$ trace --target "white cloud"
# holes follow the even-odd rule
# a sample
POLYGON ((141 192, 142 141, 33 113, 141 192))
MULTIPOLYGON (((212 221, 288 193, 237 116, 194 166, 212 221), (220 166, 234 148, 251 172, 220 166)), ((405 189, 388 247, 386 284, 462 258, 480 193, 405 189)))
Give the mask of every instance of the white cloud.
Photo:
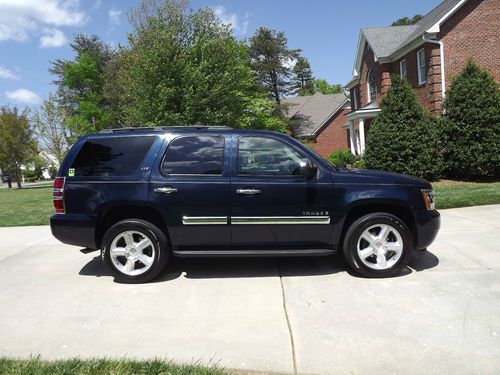
POLYGON ((123 11, 113 8, 111 8, 108 12, 109 22, 110 20, 111 25, 115 26, 120 24, 120 19, 122 12, 123 11))
POLYGON ((43 35, 40 39, 40 48, 54 47, 58 47, 62 46, 68 41, 66 37, 62 31, 54 28, 44 28, 44 31, 45 35, 43 35))
POLYGON ((44 26, 79 26, 85 23, 87 19, 86 14, 79 9, 79 0, 0 0, 0 41, 10 40, 19 41, 24 41, 28 40, 31 34, 36 33, 44 26))
POLYGON ((212 8, 217 18, 218 18, 225 24, 230 26, 236 34, 242 35, 246 34, 248 30, 249 20, 250 15, 247 13, 241 22, 239 18, 235 13, 228 13, 224 6, 218 5, 212 8))
POLYGON ((18 90, 10 91, 6 91, 5 95, 9 99, 18 102, 18 103, 35 104, 40 103, 41 99, 37 94, 29 90, 25 89, 16 89, 18 90))
POLYGON ((17 79, 19 78, 15 73, 8 69, 2 66, 0 66, 0 79, 17 79))

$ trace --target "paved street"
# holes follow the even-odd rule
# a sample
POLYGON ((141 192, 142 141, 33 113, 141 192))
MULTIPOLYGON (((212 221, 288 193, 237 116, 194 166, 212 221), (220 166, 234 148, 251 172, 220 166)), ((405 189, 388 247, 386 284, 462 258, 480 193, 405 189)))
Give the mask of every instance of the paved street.
POLYGON ((96 356, 165 357, 180 362, 202 361, 236 369, 294 373, 294 362, 299 374, 373 373, 500 373, 500 205, 442 211, 442 229, 436 242, 425 252, 417 253, 404 276, 388 279, 363 279, 350 274, 341 257, 281 259, 209 259, 175 260, 159 281, 144 285, 124 285, 115 283, 102 267, 97 252, 82 255, 78 248, 62 244, 52 238, 48 226, 0 228, 0 356, 27 356, 40 353, 46 359, 96 356))

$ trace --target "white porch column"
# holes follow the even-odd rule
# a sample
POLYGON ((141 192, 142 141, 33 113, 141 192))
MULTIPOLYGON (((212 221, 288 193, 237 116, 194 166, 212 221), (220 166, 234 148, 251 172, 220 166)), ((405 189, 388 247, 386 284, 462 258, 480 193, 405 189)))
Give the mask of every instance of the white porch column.
POLYGON ((365 149, 365 135, 364 122, 364 118, 359 118, 359 124, 358 122, 359 129, 360 147, 360 154, 363 154, 365 149))
POLYGON ((349 130, 350 148, 351 153, 354 155, 356 155, 356 146, 355 135, 354 131, 353 122, 349 120, 348 122, 349 130))

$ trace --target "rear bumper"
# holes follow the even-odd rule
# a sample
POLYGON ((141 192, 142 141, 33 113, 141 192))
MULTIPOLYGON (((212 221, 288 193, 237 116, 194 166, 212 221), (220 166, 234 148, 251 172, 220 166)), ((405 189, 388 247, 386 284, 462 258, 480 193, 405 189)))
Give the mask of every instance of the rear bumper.
POLYGON ((434 241, 437 235, 440 228, 441 221, 439 212, 435 210, 426 210, 418 213, 416 217, 416 231, 415 246, 417 250, 425 249, 434 241))
POLYGON ((95 236, 96 217, 90 215, 70 214, 55 214, 50 219, 51 232, 55 238, 62 242, 67 244, 95 249, 97 248, 95 236))

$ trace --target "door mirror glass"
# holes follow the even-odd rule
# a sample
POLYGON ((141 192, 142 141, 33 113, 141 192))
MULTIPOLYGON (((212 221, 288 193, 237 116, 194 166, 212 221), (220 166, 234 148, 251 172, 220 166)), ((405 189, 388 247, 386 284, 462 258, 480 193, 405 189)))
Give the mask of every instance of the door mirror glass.
POLYGON ((313 165, 311 161, 308 159, 304 159, 300 160, 299 165, 295 170, 293 174, 298 175, 303 175, 310 179, 317 175, 317 167, 313 165))

